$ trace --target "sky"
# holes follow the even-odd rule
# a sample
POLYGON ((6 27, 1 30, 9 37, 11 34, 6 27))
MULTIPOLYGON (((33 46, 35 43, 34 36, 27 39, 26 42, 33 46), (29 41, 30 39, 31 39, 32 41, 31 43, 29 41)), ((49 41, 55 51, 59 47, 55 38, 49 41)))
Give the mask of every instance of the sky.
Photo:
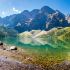
POLYGON ((66 15, 70 13, 70 0, 0 0, 0 15, 1 17, 5 17, 10 15, 20 13, 25 10, 29 10, 30 11, 34 9, 39 9, 44 6, 48 6, 55 10, 59 10, 66 15))

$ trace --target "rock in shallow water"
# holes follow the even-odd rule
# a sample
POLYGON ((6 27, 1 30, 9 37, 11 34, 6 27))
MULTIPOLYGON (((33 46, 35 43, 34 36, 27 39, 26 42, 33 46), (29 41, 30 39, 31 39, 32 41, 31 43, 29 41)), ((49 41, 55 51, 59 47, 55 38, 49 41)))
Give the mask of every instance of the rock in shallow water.
POLYGON ((0 40, 0 45, 4 45, 3 44, 0 40))
POLYGON ((11 45, 10 50, 17 50, 17 47, 16 46, 12 46, 11 45))
POLYGON ((0 49, 6 50, 5 49, 7 48, 4 47, 4 43, 0 41, 0 49))

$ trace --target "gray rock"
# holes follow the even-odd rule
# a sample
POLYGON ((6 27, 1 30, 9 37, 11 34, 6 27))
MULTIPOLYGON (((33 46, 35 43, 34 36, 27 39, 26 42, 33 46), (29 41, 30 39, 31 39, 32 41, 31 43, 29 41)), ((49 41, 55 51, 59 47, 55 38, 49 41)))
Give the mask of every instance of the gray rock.
POLYGON ((0 46, 3 45, 3 44, 0 40, 0 46))
POLYGON ((11 45, 10 50, 17 50, 17 47, 16 46, 12 46, 11 45))
POLYGON ((3 42, 0 41, 0 49, 6 50, 6 49, 3 42))

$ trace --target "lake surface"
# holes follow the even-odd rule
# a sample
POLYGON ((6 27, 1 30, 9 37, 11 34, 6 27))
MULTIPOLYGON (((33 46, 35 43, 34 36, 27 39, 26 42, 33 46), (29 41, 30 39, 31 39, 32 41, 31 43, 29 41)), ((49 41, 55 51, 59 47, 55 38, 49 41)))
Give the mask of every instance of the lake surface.
POLYGON ((48 41, 47 40, 39 39, 36 40, 36 39, 35 40, 33 39, 32 41, 31 39, 29 40, 29 39, 27 39, 28 42, 27 43, 23 40, 23 42, 22 42, 15 38, 6 38, 6 39, 4 39, 4 42, 7 43, 8 45, 15 45, 19 47, 21 47, 27 51, 27 53, 30 53, 30 54, 35 54, 35 55, 42 56, 45 59, 45 58, 50 60, 51 59, 52 60, 56 59, 56 60, 69 60, 70 59, 70 44, 64 41, 61 41, 61 40, 55 39, 55 40, 48 40, 48 41), (29 41, 28 40, 29 40, 29 41), (30 40, 31 40, 31 41, 30 40), (50 58, 50 59, 49 59, 50 58))

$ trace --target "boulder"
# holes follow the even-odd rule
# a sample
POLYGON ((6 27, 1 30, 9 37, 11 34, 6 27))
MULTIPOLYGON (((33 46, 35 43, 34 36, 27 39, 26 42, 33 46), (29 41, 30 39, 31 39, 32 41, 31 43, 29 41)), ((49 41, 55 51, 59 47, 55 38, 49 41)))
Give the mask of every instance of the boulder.
POLYGON ((10 50, 17 50, 17 47, 16 46, 12 46, 11 45, 10 50))
POLYGON ((6 49, 3 43, 3 42, 0 41, 0 49, 6 50, 4 49, 6 49))
POLYGON ((0 46, 4 45, 3 44, 0 40, 0 46))

